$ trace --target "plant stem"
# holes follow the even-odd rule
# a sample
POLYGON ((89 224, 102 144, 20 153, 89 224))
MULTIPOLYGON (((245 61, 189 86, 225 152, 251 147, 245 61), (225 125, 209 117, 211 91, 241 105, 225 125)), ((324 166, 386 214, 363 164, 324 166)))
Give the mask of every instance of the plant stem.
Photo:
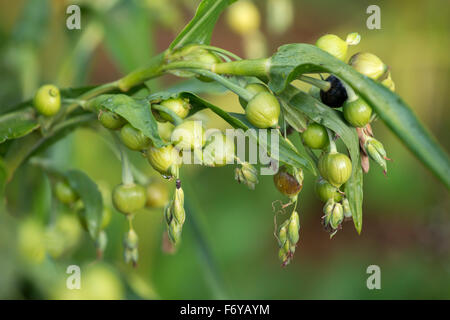
POLYGON ((104 93, 106 93, 118 88, 118 83, 119 82, 116 81, 108 83, 99 86, 83 94, 76 99, 77 101, 67 106, 66 114, 70 113, 79 106, 79 101, 85 101, 104 93))
POLYGON ((230 62, 226 62, 220 63, 213 65, 212 70, 214 73, 221 74, 226 74, 244 76, 262 77, 266 77, 268 73, 270 66, 270 59, 256 59, 252 60, 242 60, 230 62))
POLYGON ((64 100, 63 98, 61 102, 66 104, 75 104, 83 106, 86 101, 85 100, 73 99, 65 98, 64 100))
POLYGON ((127 217, 129 229, 130 231, 133 230, 134 230, 133 225, 133 221, 134 215, 132 214, 133 215, 128 215, 127 217))
POLYGON ((112 133, 118 149, 119 149, 122 165, 122 184, 125 185, 132 185, 134 182, 133 175, 131 170, 131 166, 127 155, 121 142, 116 133, 112 133))
POLYGON ((303 75, 301 75, 297 78, 300 80, 304 82, 308 83, 317 87, 323 91, 325 92, 329 90, 331 87, 331 83, 327 81, 322 80, 307 76, 303 75))
POLYGON ((190 70, 193 72, 212 79, 221 84, 225 87, 231 91, 232 91, 238 95, 242 98, 247 101, 249 101, 253 96, 249 91, 235 84, 229 80, 213 72, 206 70, 190 70))
POLYGON ((165 65, 160 69, 163 71, 179 70, 188 69, 196 69, 207 70, 211 70, 211 69, 213 65, 211 64, 201 62, 193 61, 176 61, 165 65))

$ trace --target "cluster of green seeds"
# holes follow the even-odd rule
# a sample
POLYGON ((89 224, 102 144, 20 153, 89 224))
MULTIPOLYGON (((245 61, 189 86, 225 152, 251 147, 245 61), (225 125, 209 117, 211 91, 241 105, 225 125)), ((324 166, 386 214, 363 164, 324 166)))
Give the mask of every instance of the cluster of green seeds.
MULTIPOLYGON (((184 152, 201 150, 200 161, 204 166, 217 167, 237 160, 239 165, 235 170, 235 179, 253 189, 258 182, 257 170, 254 166, 236 159, 234 141, 229 142, 221 131, 206 138, 204 126, 189 118, 192 109, 191 102, 185 97, 177 95, 164 99, 148 102, 148 108, 157 121, 159 134, 166 144, 162 146, 155 146, 152 139, 115 111, 119 105, 127 105, 132 98, 124 94, 110 95, 99 96, 85 102, 83 108, 97 113, 99 122, 107 129, 113 131, 127 148, 144 154, 152 168, 166 178, 174 178, 176 186, 171 201, 165 188, 154 184, 144 186, 136 183, 124 162, 123 182, 112 190, 112 202, 115 208, 130 220, 130 228, 124 239, 125 260, 136 265, 138 257, 138 237, 132 226, 133 215, 144 207, 164 207, 164 215, 169 239, 175 246, 180 243, 182 228, 186 218, 184 206, 184 194, 179 176, 180 158, 184 152), (106 98, 111 106, 106 108, 103 104, 106 98)), ((325 228, 333 236, 340 227, 345 217, 350 218, 352 214, 343 187, 352 175, 352 161, 347 155, 338 151, 335 142, 339 137, 320 123, 310 120, 307 126, 301 133, 302 142, 308 149, 321 151, 316 163, 321 177, 316 181, 315 190, 320 200, 324 202, 322 222, 325 228)), ((325 79, 309 80, 313 85, 309 93, 324 104, 340 113, 349 125, 356 128, 360 136, 362 157, 371 157, 386 171, 386 153, 382 144, 374 138, 370 124, 376 117, 371 107, 347 85, 334 75, 328 75, 325 79)), ((277 189, 291 200, 283 208, 293 205, 292 213, 275 231, 279 247, 279 256, 284 266, 291 261, 299 238, 300 223, 297 208, 298 195, 303 188, 303 170, 289 165, 283 165, 274 176, 274 183, 277 189)), ((239 99, 249 123, 256 128, 278 130, 281 111, 279 100, 267 86, 256 79, 241 87, 242 94, 239 99)), ((389 69, 378 57, 370 53, 356 53, 347 62, 360 73, 381 83, 390 89, 396 90, 389 69)), ((171 52, 166 57, 167 63, 194 63, 207 70, 214 70, 214 66, 222 61, 218 54, 196 45, 189 45, 171 52)), ((34 106, 41 115, 47 117, 55 116, 62 109, 59 89, 52 85, 45 85, 38 90, 34 99, 34 106)), ((345 41, 334 35, 328 34, 318 38, 316 46, 343 61, 347 59, 348 46, 359 44, 360 37, 356 32, 348 35, 345 41)), ((77 204, 81 224, 87 225, 83 214, 83 205, 77 194, 64 180, 55 184, 55 193, 60 201, 69 205, 77 204)), ((213 81, 206 75, 197 73, 192 70, 180 68, 169 71, 180 76, 195 76, 202 81, 213 81)), ((110 221, 106 216, 102 228, 110 221)))

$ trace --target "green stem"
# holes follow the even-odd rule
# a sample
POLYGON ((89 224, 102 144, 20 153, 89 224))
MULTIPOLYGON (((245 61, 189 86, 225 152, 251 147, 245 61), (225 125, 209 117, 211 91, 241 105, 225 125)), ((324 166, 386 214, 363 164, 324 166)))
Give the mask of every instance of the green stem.
POLYGON ((194 69, 211 70, 211 69, 213 65, 211 64, 201 62, 193 61, 176 61, 165 65, 161 67, 162 72, 163 71, 179 70, 188 69, 194 69))
POLYGON ((133 225, 133 221, 134 215, 132 214, 130 215, 127 216, 127 217, 129 229, 129 231, 134 230, 133 225))
POLYGON ((297 78, 300 80, 304 82, 308 83, 317 87, 323 91, 325 92, 329 90, 331 87, 331 83, 327 81, 322 80, 307 76, 303 75, 301 75, 297 78))
POLYGON ((64 100, 63 98, 61 102, 64 104, 75 104, 83 106, 84 105, 86 101, 84 100, 75 99, 65 98, 64 100))
POLYGON ((66 111, 66 115, 70 113, 76 109, 79 105, 79 101, 85 101, 104 93, 106 93, 118 88, 118 83, 119 82, 116 81, 108 83, 96 87, 83 94, 76 99, 78 101, 68 105, 66 111))
POLYGON ((127 155, 122 143, 121 142, 116 133, 112 133, 113 136, 120 154, 122 165, 122 184, 125 185, 130 185, 134 184, 134 181, 130 163, 127 155))
POLYGON ((221 84, 225 87, 231 91, 232 91, 238 95, 242 98, 247 101, 252 100, 253 96, 249 91, 235 84, 229 80, 213 72, 206 70, 190 70, 190 71, 212 79, 221 84))
POLYGON ((218 74, 226 74, 242 76, 265 77, 267 76, 270 65, 270 59, 256 59, 252 60, 242 60, 230 62, 225 62, 216 64, 212 66, 212 71, 218 74))

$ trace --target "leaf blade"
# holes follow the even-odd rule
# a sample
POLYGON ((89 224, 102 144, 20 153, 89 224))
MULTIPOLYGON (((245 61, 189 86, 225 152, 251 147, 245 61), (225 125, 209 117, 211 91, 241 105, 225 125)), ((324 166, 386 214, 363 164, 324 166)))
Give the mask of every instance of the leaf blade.
POLYGON ((145 135, 150 138, 155 146, 159 148, 165 145, 164 141, 160 137, 158 133, 157 123, 151 111, 150 104, 145 99, 139 100, 135 99, 123 94, 117 94, 115 95, 105 95, 97 97, 100 108, 103 107, 113 112, 118 114, 128 121, 132 126, 141 131, 145 135))
POLYGON ((85 213, 88 231, 90 235, 93 239, 96 239, 100 231, 101 222, 103 213, 103 201, 102 196, 98 188, 96 183, 83 172, 78 170, 70 170, 65 175, 70 185, 78 194, 83 202, 85 210, 85 213))
POLYGON ((346 196, 349 201, 350 209, 352 213, 352 218, 356 229, 359 235, 362 229, 362 219, 363 187, 363 172, 361 166, 359 166, 354 170, 352 171, 352 175, 345 185, 345 189, 346 196))
POLYGON ((28 108, 23 110, 11 113, 6 114, 0 117, 0 143, 7 141, 5 140, 16 139, 25 136, 39 127, 39 124, 35 117, 35 114, 33 108, 28 108))
POLYGON ((236 1, 237 0, 203 0, 199 6, 194 17, 175 39, 171 44, 169 48, 171 49, 183 46, 190 43, 209 44, 211 39, 213 29, 218 18, 222 12, 227 6, 236 1))

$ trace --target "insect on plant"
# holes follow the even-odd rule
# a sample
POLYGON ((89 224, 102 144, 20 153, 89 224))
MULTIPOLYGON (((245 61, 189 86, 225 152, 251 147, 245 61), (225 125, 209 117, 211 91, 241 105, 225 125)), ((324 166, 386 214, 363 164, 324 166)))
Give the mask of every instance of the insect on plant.
MULTIPOLYGON (((292 262, 299 239, 301 214, 297 205, 303 188, 313 188, 324 205, 320 220, 332 238, 346 220, 352 220, 359 234, 362 228, 363 174, 369 171, 369 157, 387 175, 389 158, 385 147, 377 138, 371 127, 373 121, 380 119, 448 188, 450 184, 450 168, 448 156, 424 127, 411 110, 396 93, 391 71, 387 64, 374 54, 362 51, 348 58, 348 46, 363 46, 360 35, 352 31, 345 39, 333 34, 322 35, 315 44, 296 43, 283 45, 270 57, 257 59, 243 59, 223 48, 209 45, 214 25, 222 11, 235 0, 203 0, 193 18, 166 50, 148 60, 147 64, 115 81, 88 88, 63 89, 49 83, 39 88, 33 98, 0 112, 0 143, 4 144, 0 154, 0 204, 5 211, 5 189, 22 164, 27 163, 39 166, 50 176, 57 199, 75 211, 82 227, 94 238, 100 256, 107 243, 104 230, 109 224, 111 213, 104 205, 106 199, 95 182, 82 172, 75 170, 60 172, 42 157, 43 151, 78 127, 89 125, 99 131, 108 131, 122 166, 122 182, 111 191, 112 205, 128 220, 129 228, 124 237, 124 257, 127 262, 137 265, 139 237, 133 227, 133 217, 145 206, 162 209, 168 237, 175 249, 181 242, 183 226, 190 213, 186 211, 182 177, 185 155, 191 155, 203 166, 217 167, 236 162, 235 179, 253 190, 258 183, 258 170, 254 165, 236 156, 235 142, 229 140, 224 132, 206 135, 205 126, 191 117, 203 109, 209 109, 237 130, 275 130, 279 138, 278 152, 271 153, 268 146, 253 138, 280 167, 273 177, 275 187, 288 198, 280 210, 291 214, 279 224, 275 214, 275 235, 279 249, 278 256, 283 266, 292 262), (216 83, 239 96, 242 113, 230 113, 189 91, 154 91, 147 81, 168 74, 216 83), (129 152, 140 152, 158 173, 172 182, 174 191, 172 196, 159 184, 143 179, 128 157, 129 152), (312 89, 306 92, 293 85, 294 79, 310 84, 312 89), (315 176, 315 184, 307 186, 302 183, 305 172, 315 176), (291 142, 289 135, 300 135, 300 146, 291 142)), ((250 19, 248 28, 253 28, 250 19)))

